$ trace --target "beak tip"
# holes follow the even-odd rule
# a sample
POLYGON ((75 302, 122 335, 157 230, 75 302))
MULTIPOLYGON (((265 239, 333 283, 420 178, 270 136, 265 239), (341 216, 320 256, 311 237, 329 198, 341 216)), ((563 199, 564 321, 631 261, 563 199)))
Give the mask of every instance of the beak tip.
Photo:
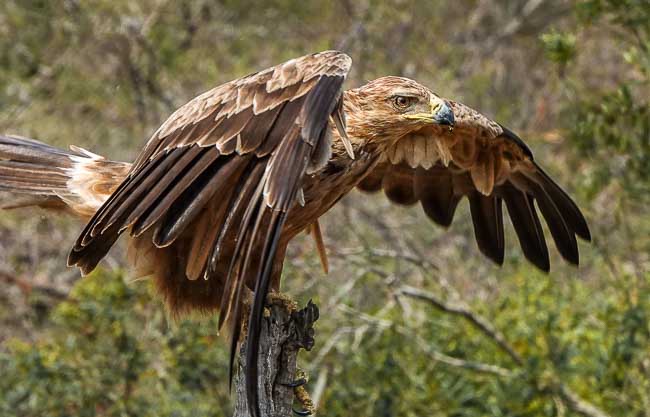
POLYGON ((455 123, 454 115, 451 109, 448 104, 444 103, 436 114, 435 117, 435 121, 440 125, 453 127, 455 123))

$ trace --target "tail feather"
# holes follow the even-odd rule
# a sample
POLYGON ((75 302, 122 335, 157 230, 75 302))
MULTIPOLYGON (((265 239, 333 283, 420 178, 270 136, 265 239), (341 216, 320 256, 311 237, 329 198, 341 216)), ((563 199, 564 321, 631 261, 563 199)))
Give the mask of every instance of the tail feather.
POLYGON ((35 140, 21 137, 0 135, 0 191, 20 195, 11 199, 0 199, 0 207, 5 209, 32 206, 38 206, 48 209, 69 211, 83 217, 91 216, 125 177, 130 167, 127 163, 110 161, 77 147, 71 147, 71 150, 63 150, 35 140))

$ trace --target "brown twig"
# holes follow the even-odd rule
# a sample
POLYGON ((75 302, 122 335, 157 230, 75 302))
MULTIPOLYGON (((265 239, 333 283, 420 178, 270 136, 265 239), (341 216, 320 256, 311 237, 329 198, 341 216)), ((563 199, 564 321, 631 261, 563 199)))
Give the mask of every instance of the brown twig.
POLYGON ((475 372, 489 374, 502 377, 510 377, 514 375, 511 370, 495 365, 466 360, 450 356, 436 350, 430 348, 428 343, 418 336, 413 334, 412 330, 404 326, 398 325, 391 321, 372 316, 346 306, 340 306, 339 309, 353 315, 357 318, 378 328, 383 329, 391 328, 407 338, 416 340, 421 348, 434 360, 453 367, 461 368, 475 372))
POLYGON ((40 285, 23 279, 5 271, 0 271, 0 279, 1 279, 11 284, 17 285, 26 296, 34 292, 36 292, 48 296, 58 301, 63 300, 67 298, 67 293, 59 290, 50 286, 40 285))
POLYGON ((447 304, 432 293, 408 286, 402 286, 399 290, 400 294, 413 298, 428 302, 429 304, 442 311, 456 315, 462 316, 481 332, 496 343, 516 364, 521 366, 524 362, 522 358, 506 340, 504 336, 485 318, 472 312, 468 307, 459 304, 453 305, 447 304))
POLYGON ((558 394, 567 407, 580 414, 587 417, 609 417, 609 415, 588 402, 582 399, 565 385, 561 383, 558 388, 558 394))

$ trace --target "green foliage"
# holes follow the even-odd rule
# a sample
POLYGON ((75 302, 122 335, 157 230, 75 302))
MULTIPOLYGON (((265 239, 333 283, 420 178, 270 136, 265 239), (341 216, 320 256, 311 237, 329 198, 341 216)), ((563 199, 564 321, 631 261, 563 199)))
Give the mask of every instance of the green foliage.
POLYGON ((650 191, 650 104, 646 98, 635 98, 629 86, 624 84, 617 91, 588 98, 578 104, 577 111, 571 116, 574 122, 570 137, 580 152, 585 156, 596 159, 600 162, 595 169, 592 185, 598 190, 611 181, 623 181, 625 190, 635 196, 645 199, 650 191))
POLYGON ((554 31, 540 35, 541 41, 543 42, 545 51, 549 59, 560 64, 565 65, 576 56, 576 39, 575 35, 568 33, 561 33, 554 31))
POLYGON ((614 415, 641 415, 650 400, 650 371, 647 366, 650 337, 650 285, 647 276, 627 294, 612 287, 595 288, 588 282, 563 284, 545 276, 524 271, 501 278, 504 294, 488 305, 474 304, 473 309, 495 318, 497 328, 504 329, 505 336, 525 359, 520 368, 498 346, 460 318, 425 308, 423 314, 405 316, 400 308, 389 309, 375 316, 376 321, 359 344, 358 335, 352 334, 339 344, 337 354, 318 367, 332 369, 334 384, 328 392, 324 414, 329 415, 347 415, 346 411, 356 415, 443 416, 510 416, 514 415, 555 416, 564 411, 558 399, 560 383, 568 384, 581 395, 614 415), (434 360, 433 351, 468 360, 499 365, 510 371, 509 376, 480 373, 434 360), (369 384, 364 381, 382 381, 382 384, 369 384), (363 375, 363 383, 358 382, 358 375, 363 375), (379 406, 385 414, 376 412, 379 406))
POLYGON ((583 155, 597 160, 592 187, 601 188, 612 180, 624 182, 624 189, 634 198, 647 198, 650 185, 650 102, 649 98, 650 88, 650 3, 645 1, 591 0, 579 3, 578 11, 584 22, 592 25, 599 21, 606 21, 616 27, 617 46, 621 52, 621 57, 638 72, 636 76, 621 83, 615 91, 604 91, 598 90, 586 92, 578 103, 572 103, 568 125, 572 127, 569 136, 583 155))
MULTIPOLYGON (((533 277, 517 273, 502 278, 506 291, 490 304, 477 303, 472 308, 496 319, 495 324, 525 359, 519 368, 498 346, 462 319, 426 308, 406 316, 399 306, 378 309, 358 330, 340 339, 312 373, 312 381, 328 369, 332 375, 322 411, 327 415, 394 415, 503 416, 519 415, 556 416, 558 382, 566 383, 604 409, 619 410, 624 415, 637 415, 650 400, 650 373, 647 366, 650 337, 650 276, 621 292, 612 287, 593 288, 587 281, 561 285, 540 274, 533 277), (496 364, 509 372, 507 376, 477 372, 434 360, 435 352, 470 361, 496 364), (594 290, 602 294, 596 301, 592 296, 594 290)), ((33 347, 16 339, 6 342, 7 351, 0 355, 0 393, 0 415, 43 416, 92 415, 185 416, 226 416, 230 413, 224 345, 214 334, 215 321, 182 321, 169 327, 157 303, 149 297, 144 282, 125 284, 122 274, 98 272, 78 282, 68 300, 58 305, 51 315, 52 326, 33 347)), ((327 334, 336 330, 331 322, 322 322, 316 339, 326 345, 327 334)), ((368 276, 369 284, 378 277, 368 276)))
POLYGON ((6 343, 7 352, 0 354, 0 393, 0 415, 43 416, 122 416, 126 415, 153 416, 228 415, 227 374, 222 346, 215 334, 216 323, 183 321, 169 327, 159 306, 149 295, 143 283, 126 285, 123 274, 98 272, 80 281, 70 293, 69 299, 58 305, 51 315, 52 325, 34 346, 15 339, 6 343))

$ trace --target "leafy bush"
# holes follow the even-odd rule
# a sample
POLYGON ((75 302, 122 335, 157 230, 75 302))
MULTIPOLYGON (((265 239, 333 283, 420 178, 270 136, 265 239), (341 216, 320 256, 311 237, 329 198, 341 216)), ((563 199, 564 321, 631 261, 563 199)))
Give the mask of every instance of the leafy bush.
POLYGON ((194 322, 188 320, 173 324, 167 322, 159 304, 152 300, 143 283, 127 285, 122 274, 98 272, 78 282, 70 294, 69 299, 59 304, 51 315, 52 325, 34 346, 14 339, 6 343, 7 351, 0 355, 0 393, 0 414, 28 416, 121 416, 125 415, 152 416, 228 415, 227 373, 223 345, 215 334, 216 322, 194 322))

